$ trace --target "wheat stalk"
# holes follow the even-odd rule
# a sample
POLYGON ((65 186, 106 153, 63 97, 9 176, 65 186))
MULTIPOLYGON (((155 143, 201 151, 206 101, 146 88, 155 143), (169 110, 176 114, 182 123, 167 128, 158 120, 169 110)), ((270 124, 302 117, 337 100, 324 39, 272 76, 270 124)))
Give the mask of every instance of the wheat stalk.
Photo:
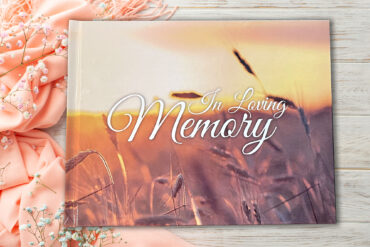
POLYGON ((125 209, 126 214, 128 210, 128 202, 129 198, 128 187, 128 177, 126 167, 122 156, 118 145, 117 136, 116 132, 112 131, 109 127, 107 123, 107 116, 103 114, 102 113, 103 124, 104 122, 106 132, 107 132, 111 141, 115 148, 116 154, 118 158, 119 162, 121 168, 124 181, 125 193, 125 205, 124 207, 125 209))
POLYGON ((154 194, 155 184, 158 184, 156 183, 163 185, 168 184, 169 182, 167 178, 159 177, 158 177, 154 179, 151 184, 150 195, 150 211, 153 216, 154 211, 153 207, 154 199, 154 194))

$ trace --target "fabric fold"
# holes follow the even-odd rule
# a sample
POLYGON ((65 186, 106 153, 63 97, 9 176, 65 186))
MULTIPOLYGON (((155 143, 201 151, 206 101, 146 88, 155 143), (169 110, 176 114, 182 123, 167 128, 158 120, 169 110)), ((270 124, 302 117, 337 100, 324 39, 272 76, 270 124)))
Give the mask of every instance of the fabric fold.
POLYGON ((9 130, 20 132, 27 131, 36 128, 46 128, 56 124, 64 111, 66 102, 65 89, 66 85, 65 78, 67 71, 66 43, 67 37, 68 21, 71 19, 90 20, 96 16, 91 6, 84 1, 80 0, 75 0, 71 1, 34 1, 33 8, 30 12, 33 16, 45 16, 45 19, 41 19, 31 20, 36 23, 26 25, 31 31, 24 32, 26 23, 30 22, 30 19, 24 18, 18 22, 23 23, 6 34, 10 37, 7 41, 8 47, 4 46, 0 48, 1 57, 4 61, 0 66, 0 102, 0 131, 9 130), (37 33, 32 35, 32 31, 37 33), (8 33, 12 33, 11 37, 8 33))

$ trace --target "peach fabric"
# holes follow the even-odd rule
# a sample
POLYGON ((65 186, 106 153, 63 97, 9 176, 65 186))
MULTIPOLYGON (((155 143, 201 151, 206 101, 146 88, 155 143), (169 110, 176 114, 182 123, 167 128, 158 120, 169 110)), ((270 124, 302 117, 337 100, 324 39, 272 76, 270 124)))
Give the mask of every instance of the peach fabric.
MULTIPOLYGON (((42 14, 49 17, 47 27, 53 31, 48 34, 47 40, 54 40, 68 28, 69 19, 91 20, 97 17, 123 19, 152 18, 166 13, 166 6, 159 0, 112 1, 101 16, 97 6, 105 1, 66 0, 62 1, 46 0, 4 0, 0 8, 1 14, 0 39, 6 39, 6 46, 0 46, 0 223, 0 246, 29 246, 29 242, 36 240, 30 233, 18 229, 19 225, 28 223, 29 216, 23 208, 39 206, 46 204, 50 212, 55 212, 64 198, 65 175, 62 149, 55 143, 49 135, 34 128, 47 128, 57 123, 64 111, 66 102, 65 87, 65 77, 67 73, 67 60, 65 55, 55 56, 56 52, 52 46, 44 48, 42 36, 35 35, 28 40, 26 49, 18 44, 19 40, 24 40, 21 28, 12 36, 7 33, 14 25, 20 25, 18 21, 21 17, 26 24, 30 15, 35 16, 42 14), (149 14, 142 14, 141 11, 147 8, 148 3, 154 3, 157 11, 149 14), (41 61, 46 70, 29 71, 26 67, 31 65, 36 66, 41 61), (27 60, 20 64, 26 54, 27 60), (46 80, 41 80, 44 75, 48 76, 46 80)), ((192 246, 164 229, 134 228, 128 229, 116 228, 114 232, 122 232, 123 243, 113 246, 192 246)), ((57 231, 57 224, 46 227, 46 234, 57 231)), ((45 246, 51 246, 51 240, 47 240, 45 246)), ((61 246, 58 241, 52 246, 61 246)))
MULTIPOLYGON (((8 130, 17 131, 27 131, 36 128, 45 128, 54 125, 59 119, 64 111, 66 102, 65 92, 61 88, 55 87, 55 83, 60 80, 63 80, 67 73, 67 58, 60 56, 55 56, 51 55, 44 58, 38 59, 44 62, 49 71, 47 72, 48 82, 41 84, 39 80, 40 73, 36 74, 32 82, 31 89, 39 85, 39 93, 19 91, 22 95, 24 100, 31 99, 31 104, 36 102, 37 110, 33 112, 32 117, 28 119, 24 118, 23 113, 6 103, 5 108, 0 113, 0 131, 8 130)), ((54 29, 48 36, 47 40, 54 40, 58 34, 63 33, 63 30, 68 29, 68 21, 71 19, 90 20, 96 17, 92 7, 84 1, 78 0, 56 1, 37 1, 32 1, 33 6, 32 15, 39 15, 51 16, 47 23, 54 29)), ((16 45, 17 40, 23 40, 23 34, 20 30, 16 35, 7 41, 13 49, 8 49, 3 46, 0 50, 5 61, 0 67, 0 74, 4 73, 15 67, 22 58, 23 48, 16 45)), ((37 64, 38 61, 26 63, 0 78, 0 82, 4 85, 6 94, 18 85, 22 83, 22 79, 26 79, 28 74, 26 71, 27 66, 37 64), (18 75, 22 75, 21 79, 18 75)), ((41 56, 43 49, 42 35, 35 35, 28 40, 26 54, 30 57, 29 61, 41 56)), ((52 46, 45 48, 43 54, 49 54, 54 51, 52 46)), ((26 88, 31 83, 27 80, 22 87, 26 88)))
POLYGON ((0 246, 20 246, 20 243, 28 243, 32 237, 28 232, 18 232, 19 223, 28 220, 24 212, 23 208, 31 206, 38 206, 39 200, 43 200, 45 204, 53 205, 55 204, 59 206, 64 197, 64 175, 63 152, 57 144, 44 132, 37 130, 32 130, 24 133, 13 133, 8 135, 8 138, 12 138, 13 142, 6 151, 11 151, 0 156, 0 161, 6 159, 11 162, 4 172, 4 183, 1 189, 0 200, 0 246), (36 180, 40 180, 44 184, 51 188, 56 188, 55 193, 39 184, 36 184, 36 180), (40 178, 35 178, 34 174, 40 174, 40 178), (19 242, 20 239, 29 240, 26 242, 19 242))

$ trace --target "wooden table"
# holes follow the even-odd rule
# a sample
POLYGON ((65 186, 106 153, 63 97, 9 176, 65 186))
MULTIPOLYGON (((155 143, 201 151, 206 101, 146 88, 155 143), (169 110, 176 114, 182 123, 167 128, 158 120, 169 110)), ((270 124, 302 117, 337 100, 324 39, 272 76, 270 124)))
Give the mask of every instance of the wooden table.
MULTIPOLYGON (((370 0, 181 0, 164 0, 171 6, 176 6, 180 7, 172 19, 177 20, 274 19, 329 19, 331 23, 332 69, 332 76, 334 95, 334 123, 337 208, 337 215, 338 223, 334 225, 306 225, 270 226, 195 227, 166 228, 196 246, 344 246, 370 246, 370 62, 370 0)), ((65 116, 57 125, 47 131, 63 146, 65 142, 65 116)))

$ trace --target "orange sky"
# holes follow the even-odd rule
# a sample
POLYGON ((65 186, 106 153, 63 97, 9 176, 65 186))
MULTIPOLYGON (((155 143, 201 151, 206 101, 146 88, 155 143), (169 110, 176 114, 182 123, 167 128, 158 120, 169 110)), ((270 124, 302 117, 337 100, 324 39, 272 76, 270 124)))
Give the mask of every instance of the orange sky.
POLYGON ((192 91, 203 93, 216 88, 222 88, 219 100, 229 101, 236 91, 252 87, 257 91, 262 92, 261 88, 255 79, 243 69, 231 51, 235 48, 247 60, 263 83, 266 91, 270 94, 291 99, 297 104, 308 109, 315 109, 331 105, 330 38, 328 21, 208 21, 204 22, 188 21, 176 22, 159 22, 135 22, 108 24, 101 23, 93 25, 87 24, 85 40, 88 52, 83 53, 83 64, 90 69, 88 74, 82 76, 83 80, 94 85, 94 90, 89 90, 89 94, 97 94, 101 100, 97 101, 95 97, 86 98, 78 110, 95 111, 105 111, 118 99, 132 92, 140 92, 150 101, 158 96, 170 104, 176 101, 168 96, 172 91, 192 91), (114 86, 110 87, 101 81, 108 81, 114 86), (101 92, 110 97, 105 99, 101 92), (102 102, 107 102, 105 106, 102 102))

